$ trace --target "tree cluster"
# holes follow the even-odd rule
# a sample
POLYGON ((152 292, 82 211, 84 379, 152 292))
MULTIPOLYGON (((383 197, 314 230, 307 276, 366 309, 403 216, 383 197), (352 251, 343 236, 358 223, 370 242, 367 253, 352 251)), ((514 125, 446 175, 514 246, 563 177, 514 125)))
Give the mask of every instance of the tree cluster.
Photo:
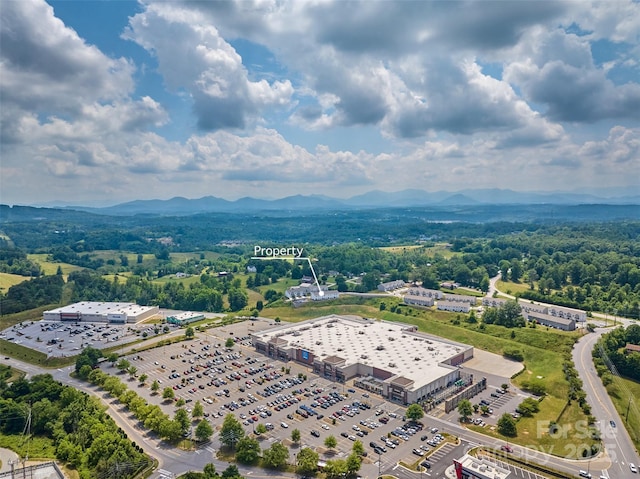
POLYGON ((31 277, 37 277, 42 274, 42 270, 39 264, 29 260, 25 252, 19 249, 13 248, 0 248, 0 272, 31 277))
POLYGON ((636 381, 640 381, 640 352, 629 351, 625 349, 626 344, 640 345, 640 325, 634 324, 625 329, 621 327, 603 335, 594 349, 593 355, 597 373, 602 377, 604 382, 611 383, 610 371, 614 366, 618 373, 636 381))
POLYGON ((526 319, 521 315, 522 308, 515 300, 508 300, 501 308, 487 308, 484 312, 482 318, 483 322, 487 324, 494 324, 507 327, 507 328, 522 327, 526 326, 526 319))
POLYGON ((81 479, 86 479, 103 476, 121 479, 132 478, 150 462, 140 447, 131 442, 106 413, 104 408, 97 399, 75 389, 61 384, 53 380, 52 375, 36 375, 30 380, 19 379, 10 386, 0 388, 0 431, 4 434, 20 434, 24 429, 30 406, 31 410, 31 433, 37 436, 44 436, 53 440, 57 459, 76 469, 81 479))
POLYGON ((64 284, 63 276, 57 275, 51 276, 41 276, 28 281, 24 281, 10 287, 5 295, 0 296, 0 311, 4 314, 9 314, 35 308, 41 306, 59 303, 61 301, 64 284))

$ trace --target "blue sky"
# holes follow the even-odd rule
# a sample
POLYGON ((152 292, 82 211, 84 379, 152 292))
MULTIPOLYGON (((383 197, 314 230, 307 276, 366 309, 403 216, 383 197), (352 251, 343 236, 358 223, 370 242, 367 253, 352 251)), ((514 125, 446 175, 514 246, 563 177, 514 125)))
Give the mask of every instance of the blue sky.
POLYGON ((114 204, 135 199, 206 196, 275 198, 296 194, 321 194, 345 198, 373 190, 398 191, 406 188, 455 191, 470 188, 508 188, 521 191, 619 191, 627 194, 640 190, 640 3, 631 1, 598 2, 442 1, 286 1, 282 0, 204 1, 84 1, 4 0, 0 30, 0 154, 0 202, 11 204, 114 204))

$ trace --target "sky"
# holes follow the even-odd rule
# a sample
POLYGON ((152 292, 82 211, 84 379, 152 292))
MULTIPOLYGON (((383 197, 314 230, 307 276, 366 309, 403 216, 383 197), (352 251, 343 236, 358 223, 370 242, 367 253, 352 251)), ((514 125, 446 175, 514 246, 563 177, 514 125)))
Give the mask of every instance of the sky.
POLYGON ((560 191, 640 193, 640 4, 636 1, 420 1, 272 0, 214 1, 0 0, 0 203, 111 205, 138 199, 198 198, 210 195, 232 200, 247 196, 270 199, 299 194, 346 198, 373 190, 396 191, 412 187, 428 191, 500 188, 521 191, 560 191))

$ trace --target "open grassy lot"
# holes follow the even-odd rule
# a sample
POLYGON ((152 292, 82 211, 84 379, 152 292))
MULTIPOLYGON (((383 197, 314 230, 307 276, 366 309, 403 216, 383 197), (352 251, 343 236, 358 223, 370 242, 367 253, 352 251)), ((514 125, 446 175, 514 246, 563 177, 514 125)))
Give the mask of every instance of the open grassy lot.
POLYGON ((612 400, 617 411, 621 417, 628 432, 637 450, 640 450, 640 399, 640 383, 624 378, 615 376, 613 383, 606 388, 612 400))
POLYGON ((48 260, 48 254, 28 254, 27 257, 31 260, 38 263, 43 270, 45 275, 52 275, 56 274, 59 266, 62 270, 62 272, 65 276, 74 271, 80 270, 84 268, 66 263, 57 262, 53 262, 48 260))
POLYGON ((7 273, 0 273, 0 292, 6 293, 6 292, 10 287, 20 283, 32 279, 29 277, 7 273))
POLYGON ((122 273, 114 274, 108 274, 101 276, 105 279, 111 282, 114 282, 116 277, 118 277, 119 282, 126 282, 127 278, 133 274, 130 272, 120 272, 122 273))
POLYGON ((525 292, 530 290, 529 283, 522 283, 506 282, 499 279, 496 284, 497 289, 508 294, 514 295, 517 293, 525 292))
POLYGON ((263 295, 267 290, 273 290, 277 292, 284 293, 290 287, 295 286, 299 284, 299 280, 288 278, 280 278, 277 282, 272 284, 259 286, 258 289, 263 295))

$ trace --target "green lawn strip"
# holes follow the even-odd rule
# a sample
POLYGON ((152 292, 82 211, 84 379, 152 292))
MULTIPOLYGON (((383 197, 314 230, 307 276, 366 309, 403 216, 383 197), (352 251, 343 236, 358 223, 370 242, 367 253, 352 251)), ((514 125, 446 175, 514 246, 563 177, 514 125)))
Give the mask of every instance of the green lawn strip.
POLYGON ((614 382, 607 387, 608 392, 618 413, 622 417, 623 424, 619 424, 618 427, 625 426, 634 444, 636 450, 640 451, 640 399, 640 383, 624 378, 618 376, 614 376, 614 382))
POLYGON ((55 446, 53 440, 45 437, 37 436, 26 437, 20 434, 7 435, 0 432, 0 447, 12 450, 22 458, 28 455, 29 460, 46 459, 55 459, 55 446))
POLYGON ((65 366, 75 362, 75 356, 71 357, 56 357, 47 359, 47 355, 44 353, 1 339, 0 340, 0 356, 9 356, 28 363, 40 366, 54 368, 65 366))

